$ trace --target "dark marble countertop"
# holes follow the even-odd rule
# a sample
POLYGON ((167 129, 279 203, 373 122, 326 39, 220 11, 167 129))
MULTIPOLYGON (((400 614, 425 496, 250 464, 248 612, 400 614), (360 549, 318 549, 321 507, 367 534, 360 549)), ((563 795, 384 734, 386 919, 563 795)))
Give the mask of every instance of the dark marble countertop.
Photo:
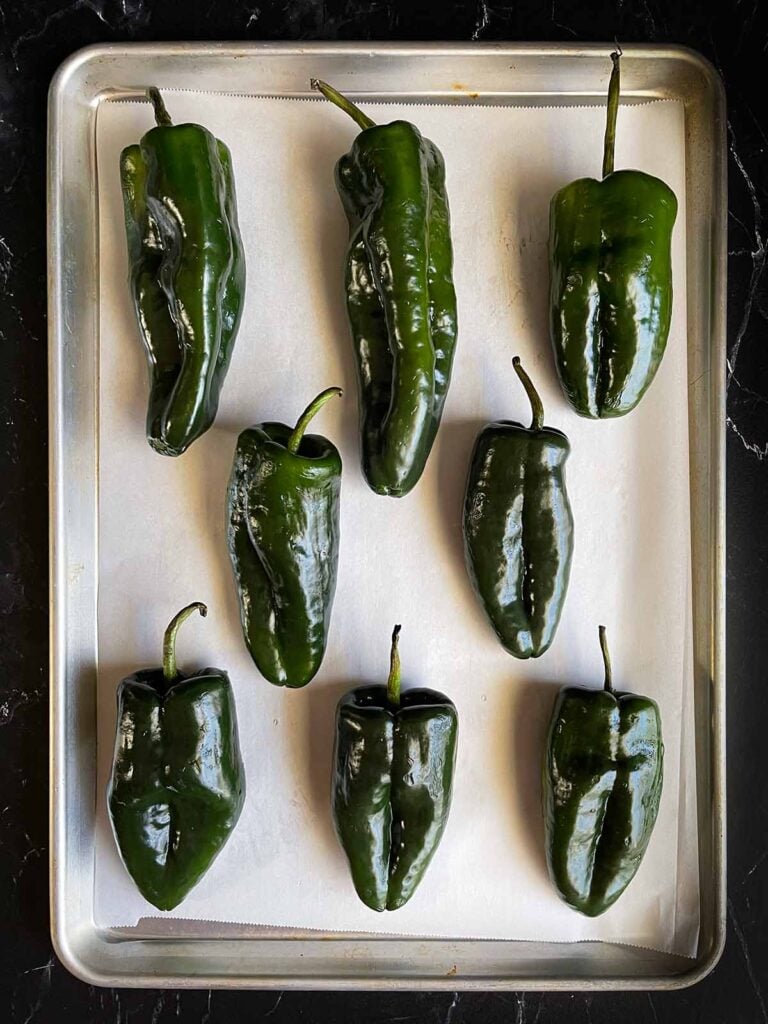
POLYGON ((3 0, 0 4, 0 367, 0 748, 0 920, 0 1015, 13 1024, 43 1024, 65 1021, 147 1024, 241 1022, 434 1022, 438 1024, 630 1021, 634 1024, 690 1021, 747 1024, 768 1020, 768 935, 763 916, 768 908, 768 805, 757 755, 768 729, 768 701, 763 694, 768 648, 768 538, 762 519, 768 512, 768 283, 766 274, 768 190, 768 98, 755 72, 765 68, 768 45, 768 7, 757 0, 727 0, 712 6, 691 0, 540 0, 457 0, 279 0, 155 2, 150 0, 3 0), (701 51, 720 70, 726 85, 729 115, 729 339, 727 448, 728 726, 728 928, 725 952, 715 971, 695 988, 672 994, 377 994, 111 991, 91 988, 72 978, 53 955, 48 930, 48 748, 45 140, 47 85, 65 56, 91 42, 135 40, 376 40, 397 39, 614 41, 681 43, 701 51))

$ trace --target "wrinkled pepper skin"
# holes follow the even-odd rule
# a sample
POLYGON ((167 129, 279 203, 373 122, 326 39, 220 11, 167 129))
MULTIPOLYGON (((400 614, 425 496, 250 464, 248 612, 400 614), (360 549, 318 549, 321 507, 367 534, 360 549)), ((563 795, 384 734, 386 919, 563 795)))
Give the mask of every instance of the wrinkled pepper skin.
POLYGON ((204 127, 194 124, 172 125, 156 91, 150 89, 159 124, 144 135, 140 143, 122 150, 121 177, 126 227, 131 290, 149 369, 150 389, 146 427, 148 442, 156 452, 178 457, 212 425, 232 353, 243 306, 245 283, 245 258, 237 218, 234 178, 229 150, 204 127))
POLYGON ((288 449, 294 429, 282 423, 268 422, 248 428, 239 435, 228 491, 227 510, 228 545, 239 601, 244 641, 260 673, 275 686, 301 687, 310 682, 320 667, 325 651, 336 584, 339 548, 339 509, 342 465, 338 449, 323 436, 302 434, 296 453, 288 449))
POLYGON ((602 690, 575 686, 563 688, 557 696, 551 721, 544 772, 543 799, 548 872, 555 887, 566 904, 588 916, 599 916, 615 903, 635 876, 648 845, 658 812, 663 780, 663 747, 659 709, 654 700, 626 692, 617 692, 608 685, 602 690))
POLYGON ((457 745, 458 721, 455 707, 446 695, 430 689, 416 688, 405 691, 397 703, 393 703, 387 686, 362 686, 343 696, 337 707, 335 747, 333 757, 332 808, 336 831, 348 860, 353 883, 361 901, 374 911, 396 910, 410 899, 425 873, 442 838, 450 807, 457 745))
POLYGON ((237 824, 245 798, 245 773, 240 753, 234 697, 227 673, 213 667, 167 679, 162 668, 139 670, 121 681, 117 695, 117 729, 113 765, 107 796, 110 819, 123 863, 145 899, 165 912, 177 906, 208 870, 237 824))
POLYGON ((322 82, 317 87, 346 110, 365 128, 336 166, 336 183, 348 220, 350 233, 345 276, 347 307, 358 373, 362 464, 367 482, 376 493, 398 497, 408 494, 421 477, 438 430, 448 390, 457 337, 456 299, 452 278, 453 259, 444 163, 441 152, 411 124, 402 120, 378 126, 322 82))
MULTIPOLYGON (((667 343, 672 309, 671 238, 677 212, 677 200, 671 189, 660 179, 636 170, 613 170, 613 140, 610 145, 602 180, 584 177, 562 188, 552 199, 550 211, 550 328, 559 377, 569 402, 578 414, 591 418, 609 418, 625 415, 637 405, 657 374, 667 343)), ((615 131, 615 110, 618 104, 618 58, 616 54, 609 98, 609 131, 615 131)))
MULTIPOLYGON (((470 581, 501 644, 513 656, 523 659, 541 656, 552 643, 560 619, 568 587, 573 548, 573 518, 565 485, 565 464, 570 452, 569 440, 562 432, 542 425, 543 411, 536 395, 534 409, 534 425, 528 429, 518 422, 500 421, 486 425, 479 434, 472 453, 465 496, 463 523, 465 558, 470 581)), ((516 358, 513 363, 528 389, 533 387, 516 358)))

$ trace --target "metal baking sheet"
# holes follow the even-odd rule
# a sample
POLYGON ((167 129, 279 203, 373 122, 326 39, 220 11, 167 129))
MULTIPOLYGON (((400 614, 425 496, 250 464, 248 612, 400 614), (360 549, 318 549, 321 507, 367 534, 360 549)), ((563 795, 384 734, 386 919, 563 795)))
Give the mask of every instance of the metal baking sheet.
POLYGON ((160 45, 94 47, 74 55, 59 71, 51 87, 49 157, 52 619, 52 861, 52 934, 59 956, 72 971, 94 985, 317 988, 670 988, 692 983, 717 962, 724 935, 723 506, 725 239, 724 102, 719 78, 699 56, 678 48, 627 48, 622 65, 624 98, 673 98, 684 103, 686 125, 687 287, 695 686, 695 731, 702 926, 696 960, 606 943, 565 944, 515 941, 437 940, 327 936, 235 926, 157 922, 151 932, 94 928, 93 917, 96 710, 97 376, 98 314, 95 119, 100 101, 136 94, 135 83, 151 79, 160 86, 288 97, 306 96, 310 73, 343 83, 347 92, 365 89, 366 98, 445 103, 562 104, 604 103, 605 45, 567 48, 529 45, 160 45))

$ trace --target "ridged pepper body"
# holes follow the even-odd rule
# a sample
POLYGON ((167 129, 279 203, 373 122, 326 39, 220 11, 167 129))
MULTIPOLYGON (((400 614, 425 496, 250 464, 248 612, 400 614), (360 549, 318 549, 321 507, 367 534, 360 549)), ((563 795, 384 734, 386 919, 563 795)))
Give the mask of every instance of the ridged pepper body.
POLYGON ((600 180, 586 178, 575 181, 559 191, 552 200, 550 218, 551 283, 551 331, 559 376, 565 393, 573 408, 584 417, 607 418, 626 414, 636 406, 654 378, 666 347, 672 311, 671 237, 678 205, 672 190, 663 181, 637 170, 619 170, 600 180))
POLYGON ((573 908, 590 917, 602 914, 620 897, 635 875, 646 851, 658 813, 663 779, 663 747, 659 709, 653 700, 632 693, 572 686, 563 688, 556 699, 550 726, 544 773, 543 796, 547 862, 550 876, 561 897, 573 908))
POLYGON ((339 508, 342 464, 337 448, 320 435, 304 435, 295 455, 287 447, 294 428, 270 421, 247 429, 239 435, 228 491, 227 535, 238 596, 244 640, 261 674, 272 684, 293 687, 305 686, 317 673, 324 655, 336 585, 339 545, 339 508))
POLYGON ((465 496, 463 524, 465 558, 471 583, 500 642, 509 653, 521 659, 540 656, 551 646, 561 615, 568 586, 573 547, 573 519, 565 484, 565 464, 571 449, 567 438, 561 431, 538 424, 529 429, 514 421, 499 421, 486 425, 479 434, 472 453, 465 496))
POLYGON ((245 283, 245 258, 237 220, 234 178, 229 150, 206 129, 198 124, 171 125, 169 120, 148 131, 137 145, 128 146, 121 155, 121 178, 124 204, 131 289, 149 370, 150 388, 146 430, 149 444, 160 453, 177 457, 213 424, 242 312, 245 283))
POLYGON ((245 798, 245 774, 240 752, 234 696, 227 673, 214 667, 188 674, 178 673, 170 683, 159 668, 138 671, 122 680, 117 691, 117 728, 112 772, 107 795, 110 820, 123 863, 143 896, 158 909, 168 911, 178 905, 206 872, 236 826, 245 798))
POLYGON ((550 206, 550 328, 558 372, 566 396, 576 412, 591 419, 623 416, 635 407, 653 381, 666 348, 672 313, 671 236, 677 213, 677 197, 662 180, 638 170, 614 170, 614 145, 620 86, 618 53, 614 53, 609 96, 602 179, 580 178, 555 193, 550 206))
MULTIPOLYGON (((336 182, 350 228, 345 277, 348 312, 358 373, 362 464, 366 480, 376 493, 398 497, 407 494, 421 477, 438 430, 448 390, 457 336, 456 300, 452 277, 453 259, 444 162, 439 149, 412 124, 403 120, 377 126, 340 97, 359 124, 368 124, 336 166, 336 182)), ((318 82, 319 89, 338 103, 336 91, 318 82)))
POLYGON ((410 899, 424 875, 442 838, 450 808, 457 742, 458 720, 455 707, 446 695, 424 687, 405 690, 396 705, 389 699, 387 686, 361 686, 342 697, 337 707, 335 747, 333 757, 332 810, 337 834, 347 856, 353 883, 361 901, 375 911, 396 910, 410 899))

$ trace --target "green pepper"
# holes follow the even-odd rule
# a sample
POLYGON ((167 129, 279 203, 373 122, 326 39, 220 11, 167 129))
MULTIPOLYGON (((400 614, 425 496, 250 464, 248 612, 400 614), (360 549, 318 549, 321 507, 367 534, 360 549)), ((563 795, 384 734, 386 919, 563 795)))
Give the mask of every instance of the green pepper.
POLYGON ((457 334, 456 300, 452 278, 452 249, 442 153, 408 121, 377 125, 345 97, 324 83, 312 79, 312 86, 351 116, 362 130, 349 153, 341 157, 336 166, 336 183, 349 223, 350 235, 346 263, 346 296, 358 374, 362 465, 367 482, 376 493, 398 497, 407 494, 420 479, 437 433, 449 385, 457 334))
POLYGON ((117 695, 118 710, 114 760, 107 796, 111 824, 123 863, 145 899, 162 911, 176 907, 207 871, 236 826, 245 799, 245 775, 240 753, 235 704, 227 672, 214 668, 183 674, 176 667, 175 640, 180 624, 195 611, 207 615, 205 604, 193 603, 178 613, 169 625, 164 638, 162 668, 141 669, 121 681, 117 695))
POLYGON ((602 914, 620 897, 637 872, 649 842, 659 809, 663 777, 663 746, 658 705, 650 698, 613 690, 605 627, 598 628, 605 667, 604 690, 565 686, 557 696, 551 721, 543 779, 543 808, 545 823, 547 864, 553 884, 568 905, 590 917, 602 914))
POLYGON ((131 287, 136 315, 145 348, 150 379, 150 390, 146 426, 147 438, 152 448, 163 455, 178 456, 210 427, 215 419, 221 390, 230 362, 242 310, 245 284, 245 259, 238 226, 233 173, 229 149, 204 127, 190 123, 173 126, 157 89, 149 89, 147 94, 154 107, 157 126, 145 134, 139 144, 125 147, 120 158, 131 287))
POLYGON ((336 714, 336 735, 333 759, 332 808, 337 835, 346 853, 355 889, 363 903, 375 911, 398 909, 410 899, 422 879, 442 837, 450 808, 457 741, 458 721, 455 706, 443 693, 421 687, 400 692, 401 674, 398 648, 399 624, 392 634, 390 674, 386 686, 362 686, 341 697, 336 714))
POLYGON ((673 191, 660 179, 636 170, 613 171, 616 122, 619 99, 619 53, 614 53, 609 93, 602 180, 582 177, 556 192, 550 207, 550 326, 558 372, 566 396, 576 412, 591 419, 623 416, 635 407, 652 382, 665 352, 672 310, 671 237, 678 205, 673 191))
POLYGON ((571 450, 567 437, 561 431, 543 426, 543 406, 533 385, 516 356, 512 363, 527 392, 532 408, 532 423, 530 429, 510 420, 488 423, 478 435, 471 459, 464 505, 464 543, 466 563, 471 582, 498 637, 505 649, 517 658, 539 657, 550 647, 559 622, 567 590, 573 549, 573 520, 565 485, 565 462, 571 450))
POLYGON ((228 543, 239 600, 241 622, 246 645, 259 671, 271 684, 302 688, 316 675, 324 656, 336 583, 339 546, 339 504, 342 466, 339 452, 331 442, 318 435, 304 435, 310 420, 332 396, 343 394, 336 386, 320 393, 305 410, 294 428, 273 421, 255 425, 239 434, 228 491, 228 543))

